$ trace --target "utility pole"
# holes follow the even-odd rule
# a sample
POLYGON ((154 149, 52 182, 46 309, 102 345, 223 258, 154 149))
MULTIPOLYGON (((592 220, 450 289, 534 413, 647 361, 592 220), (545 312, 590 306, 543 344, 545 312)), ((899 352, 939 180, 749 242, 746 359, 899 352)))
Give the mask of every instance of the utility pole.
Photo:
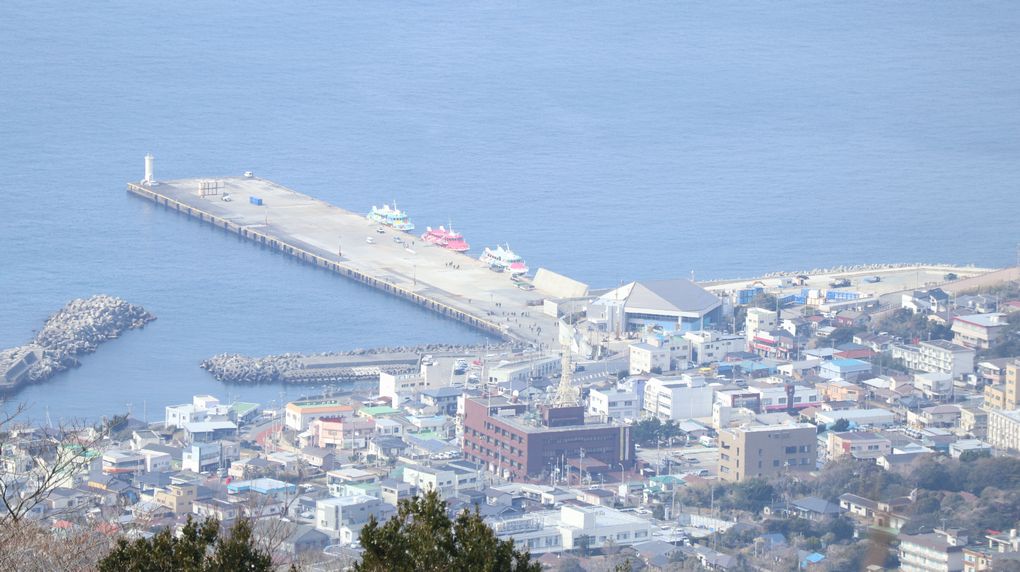
POLYGON ((584 474, 583 467, 583 462, 585 453, 585 449, 582 447, 579 451, 580 455, 579 464, 579 485, 583 485, 584 474))

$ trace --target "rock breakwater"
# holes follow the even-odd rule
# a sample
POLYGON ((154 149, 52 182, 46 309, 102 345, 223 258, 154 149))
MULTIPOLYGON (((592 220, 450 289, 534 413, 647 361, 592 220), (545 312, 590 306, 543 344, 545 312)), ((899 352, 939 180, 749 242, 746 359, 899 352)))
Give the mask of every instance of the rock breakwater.
POLYGON ((399 346, 313 354, 297 354, 291 353, 261 357, 251 357, 238 354, 219 354, 202 362, 201 367, 213 375, 217 380, 243 384, 279 383, 300 384, 353 381, 376 378, 380 372, 403 373, 417 371, 419 361, 423 355, 475 355, 495 351, 520 350, 519 344, 507 342, 485 346, 439 344, 428 344, 417 346, 399 346))
POLYGON ((26 383, 36 383, 44 381, 56 374, 79 365, 78 356, 94 352, 103 342, 116 338, 125 331, 139 328, 156 319, 153 315, 140 306, 130 304, 122 299, 106 295, 96 295, 88 298, 74 299, 48 319, 32 341, 22 346, 0 350, 0 389, 8 390, 17 388, 26 383))

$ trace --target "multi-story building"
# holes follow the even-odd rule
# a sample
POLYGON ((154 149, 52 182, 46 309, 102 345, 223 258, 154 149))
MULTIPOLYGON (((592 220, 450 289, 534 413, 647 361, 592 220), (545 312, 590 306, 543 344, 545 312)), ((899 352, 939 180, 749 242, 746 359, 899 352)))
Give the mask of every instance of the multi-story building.
POLYGON ((1007 365, 1005 371, 1004 384, 991 385, 984 387, 984 408, 999 409, 1013 410, 1020 407, 1020 384, 1018 384, 1018 377, 1020 377, 1020 359, 1007 365))
POLYGON ((906 572, 959 572, 963 570, 963 548, 967 543, 965 538, 950 532, 937 530, 933 533, 912 535, 904 534, 899 535, 900 544, 899 549, 900 570, 906 572))
POLYGON ((684 337, 691 342, 691 361, 699 365, 703 365, 720 361, 729 353, 745 351, 746 340, 743 336, 710 330, 694 331, 685 332, 684 337))
MULTIPOLYGON (((342 537, 343 528, 347 528, 349 532, 358 531, 366 523, 373 514, 381 521, 385 521, 387 515, 392 508, 379 498, 362 494, 328 498, 316 501, 316 528, 335 538, 342 537)), ((351 538, 341 538, 341 543, 347 544, 351 543, 351 538)))
POLYGON ((591 389, 588 398, 588 414, 606 419, 612 419, 620 421, 631 420, 637 420, 640 416, 642 398, 636 392, 618 387, 603 390, 597 389, 591 389))
POLYGON ((953 321, 952 330, 954 334, 954 342, 971 348, 986 349, 995 344, 1006 329, 1008 324, 1005 319, 1005 314, 996 313, 956 316, 953 321))
POLYGON ((632 466, 634 458, 634 449, 630 427, 615 422, 603 423, 587 423, 584 417, 584 407, 543 407, 539 412, 529 411, 525 404, 512 402, 501 396, 464 398, 463 451, 467 460, 481 464, 487 470, 511 479, 532 475, 547 475, 559 470, 562 475, 564 463, 580 460, 589 476, 618 465, 632 466))
POLYGON ((945 340, 923 341, 916 345, 909 345, 895 344, 891 346, 890 357, 901 360, 905 366, 912 371, 950 374, 955 380, 974 371, 975 350, 945 340))
POLYGON ((379 382, 379 395, 388 399, 395 408, 427 388, 426 377, 418 372, 393 373, 380 371, 379 382))
POLYGON ((445 498, 449 498, 467 490, 478 490, 483 486, 484 482, 481 476, 482 467, 468 468, 452 464, 436 466, 426 466, 410 465, 405 467, 403 473, 403 481, 422 491, 437 490, 445 498))
POLYGON ((198 498, 198 485, 192 484, 171 484, 164 490, 158 491, 154 497, 154 502, 168 508, 176 514, 186 514, 192 511, 192 503, 198 498))
POLYGON ((779 321, 777 312, 771 310, 760 308, 749 308, 746 312, 745 324, 744 328, 745 332, 746 345, 747 351, 755 351, 755 339, 760 332, 769 332, 777 329, 779 321))
POLYGON ((333 447, 352 450, 366 448, 370 437, 375 434, 376 421, 370 418, 356 417, 322 417, 311 421, 309 428, 313 435, 314 441, 317 447, 333 447))
POLYGON ((212 518, 221 522, 221 524, 228 528, 240 515, 241 509, 238 503, 230 502, 221 499, 209 498, 210 499, 196 500, 192 503, 192 513, 199 517, 200 521, 208 518, 212 518))
POLYGON ((629 372, 632 376, 644 373, 660 373, 671 370, 671 350, 667 347, 654 346, 647 343, 637 343, 629 346, 629 372))
POLYGON ((875 433, 865 432, 835 432, 829 431, 827 437, 828 460, 834 460, 849 456, 858 459, 874 459, 889 454, 892 449, 892 442, 887 438, 875 433))
POLYGON ((182 428, 190 423, 211 420, 226 420, 230 419, 231 408, 220 403, 219 399, 209 395, 195 395, 191 404, 183 404, 167 406, 165 410, 165 427, 170 428, 182 428))
POLYGON ((1020 410, 1007 411, 1003 410, 991 409, 988 413, 987 442, 1000 451, 1020 451, 1020 410))
POLYGON ((985 439, 987 436, 988 422, 988 413, 984 410, 975 408, 963 407, 960 412, 960 432, 978 439, 985 439))
POLYGON ((564 505, 559 510, 530 513, 522 517, 492 522, 493 530, 501 540, 512 539, 517 549, 529 551, 533 555, 559 552, 581 548, 598 549, 608 545, 625 546, 651 541, 654 528, 649 520, 633 514, 619 511, 612 508, 580 505, 564 505))
POLYGON ((718 433, 720 459, 718 465, 718 476, 722 481, 736 482, 759 477, 766 478, 783 474, 789 471, 806 471, 815 469, 817 458, 817 427, 806 423, 781 424, 720 429, 718 433))
POLYGON ((816 388, 801 384, 795 384, 790 382, 782 383, 757 382, 748 385, 748 390, 758 392, 761 412, 773 412, 791 410, 797 410, 820 405, 822 401, 816 388))
POLYGON ((441 387, 443 388, 429 389, 420 393, 420 399, 423 404, 435 407, 439 413, 452 416, 457 414, 457 405, 458 399, 463 392, 462 388, 456 387, 441 387))
POLYGON ((867 396, 867 391, 860 385, 843 380, 838 379, 827 382, 816 384, 815 388, 819 391, 821 398, 825 401, 841 401, 862 402, 867 396))
POLYGON ((130 473, 138 473, 145 472, 146 468, 146 457, 142 454, 135 451, 119 450, 109 450, 102 454, 102 471, 109 474, 130 473))
POLYGON ((989 546, 973 547, 964 547, 963 572, 981 572, 1001 570, 1006 562, 1014 563, 1020 561, 1020 538, 1016 529, 1012 529, 1007 533, 986 536, 989 546))
POLYGON ((238 428, 236 424, 230 421, 208 421, 193 422, 185 425, 185 432, 188 442, 194 443, 233 439, 237 436, 238 428))
POLYGON ((182 451, 182 469, 198 473, 214 471, 223 468, 228 468, 233 460, 240 460, 240 450, 238 442, 228 441, 219 441, 204 443, 195 443, 182 451))
POLYGON ((803 342, 793 334, 781 329, 777 329, 770 331, 758 331, 752 341, 752 351, 762 357, 788 360, 797 356, 803 347, 803 342))
POLYGON ((947 373, 919 373, 914 375, 913 385, 915 389, 919 390, 924 396, 934 400, 946 400, 952 398, 955 388, 951 375, 947 373))
POLYGON ((162 472, 172 470, 173 458, 169 453, 163 451, 154 450, 146 448, 138 449, 138 453, 145 457, 145 472, 162 472))
POLYGON ((313 420, 324 417, 352 416, 357 409, 354 405, 335 399, 322 399, 318 400, 306 400, 290 402, 285 407, 285 422, 287 427, 296 431, 305 431, 313 420))
POLYGON ((650 414, 664 420, 672 420, 708 417, 712 415, 712 408, 714 389, 707 384, 703 376, 693 376, 685 374, 677 377, 652 377, 645 384, 643 403, 643 409, 650 414))

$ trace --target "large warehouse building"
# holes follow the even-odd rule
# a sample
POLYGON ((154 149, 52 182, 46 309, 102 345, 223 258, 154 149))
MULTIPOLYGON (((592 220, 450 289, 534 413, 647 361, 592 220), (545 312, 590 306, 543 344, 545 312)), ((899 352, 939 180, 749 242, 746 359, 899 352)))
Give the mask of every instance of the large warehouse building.
POLYGON ((691 281, 683 279, 646 282, 633 282, 608 292, 592 302, 588 310, 588 320, 601 325, 607 332, 640 330, 648 326, 658 327, 666 331, 688 331, 712 329, 721 324, 723 319, 723 305, 721 299, 691 281))

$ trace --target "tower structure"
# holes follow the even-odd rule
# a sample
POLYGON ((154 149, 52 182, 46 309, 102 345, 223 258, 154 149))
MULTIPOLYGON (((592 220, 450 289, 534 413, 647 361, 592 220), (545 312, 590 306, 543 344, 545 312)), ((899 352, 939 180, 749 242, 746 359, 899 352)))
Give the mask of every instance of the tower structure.
POLYGON ((145 157, 145 163, 143 184, 151 186, 155 182, 154 175, 154 157, 150 152, 145 157))
POLYGON ((556 401, 556 405, 562 407, 577 406, 579 399, 579 393, 576 387, 573 386, 571 376, 571 363, 570 348, 569 344, 564 344, 563 348, 561 364, 561 378, 557 390, 556 401))

